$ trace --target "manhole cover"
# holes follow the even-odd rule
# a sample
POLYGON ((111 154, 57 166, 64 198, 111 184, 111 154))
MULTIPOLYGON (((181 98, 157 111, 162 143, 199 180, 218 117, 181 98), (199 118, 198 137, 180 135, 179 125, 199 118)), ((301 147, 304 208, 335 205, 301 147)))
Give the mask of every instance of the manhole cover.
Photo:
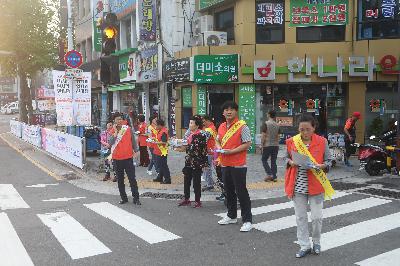
POLYGON ((174 194, 164 193, 160 193, 146 192, 141 195, 141 197, 159 198, 170 199, 176 200, 183 199, 184 199, 184 195, 180 194, 174 194))

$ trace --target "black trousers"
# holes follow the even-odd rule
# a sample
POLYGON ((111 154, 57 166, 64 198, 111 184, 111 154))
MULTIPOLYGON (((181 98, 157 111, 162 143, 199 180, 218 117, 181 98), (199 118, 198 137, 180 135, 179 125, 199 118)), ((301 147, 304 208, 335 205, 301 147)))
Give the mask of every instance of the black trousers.
POLYGON ((170 172, 167 162, 167 157, 169 156, 156 156, 156 165, 158 169, 159 172, 158 173, 157 179, 161 181, 163 180, 166 182, 167 182, 171 181, 170 172))
POLYGON ((190 188, 193 178, 193 186, 195 197, 195 201, 199 203, 201 196, 201 179, 202 171, 203 170, 199 169, 186 168, 186 172, 184 175, 184 196, 186 200, 190 200, 190 188))
POLYGON ((241 207, 241 211, 242 219, 243 223, 248 222, 252 222, 251 203, 247 188, 246 187, 246 180, 247 168, 222 167, 222 172, 226 194, 227 199, 228 215, 226 215, 232 219, 237 218, 237 200, 238 198, 241 207))
POLYGON ((351 155, 355 153, 356 149, 351 145, 355 143, 355 137, 353 137, 353 141, 351 141, 347 138, 345 138, 345 156, 346 160, 350 158, 351 155))
POLYGON ((139 199, 139 195, 137 183, 135 176, 135 168, 133 164, 133 160, 131 157, 130 159, 120 160, 114 160, 114 165, 115 169, 114 170, 116 174, 118 182, 118 186, 120 194, 121 199, 123 200, 127 200, 128 198, 125 189, 124 176, 125 172, 127 174, 130 185, 133 198, 139 199))
POLYGON ((139 165, 145 167, 147 167, 149 165, 150 161, 148 152, 147 147, 148 146, 139 146, 140 156, 140 161, 139 165))
POLYGON ((262 159, 262 163, 265 171, 268 176, 272 176, 273 180, 277 178, 277 163, 276 163, 279 150, 279 146, 269 146, 267 147, 263 147, 262 159), (270 168, 268 161, 270 157, 271 159, 271 166, 270 168))

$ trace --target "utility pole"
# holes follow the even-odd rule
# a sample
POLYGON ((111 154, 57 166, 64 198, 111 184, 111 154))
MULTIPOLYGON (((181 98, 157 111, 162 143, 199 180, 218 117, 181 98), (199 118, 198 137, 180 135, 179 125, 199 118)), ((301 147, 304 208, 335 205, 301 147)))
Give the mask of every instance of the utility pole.
MULTIPOLYGON (((108 89, 107 84, 102 83, 101 105, 102 106, 101 117, 101 128, 103 131, 106 130, 107 123, 108 117, 108 111, 107 113, 108 107, 108 89)), ((110 1, 106 0, 102 3, 104 3, 104 13, 109 13, 110 11, 110 7, 109 2, 110 1)))
POLYGON ((68 44, 68 51, 74 50, 73 49, 73 45, 72 28, 72 0, 67 0, 67 4, 68 20, 67 34, 68 44))
MULTIPOLYGON (((397 117, 397 148, 396 165, 397 170, 400 176, 400 68, 399 70, 397 82, 397 96, 398 100, 397 117)), ((400 67, 400 64, 399 65, 400 67)))

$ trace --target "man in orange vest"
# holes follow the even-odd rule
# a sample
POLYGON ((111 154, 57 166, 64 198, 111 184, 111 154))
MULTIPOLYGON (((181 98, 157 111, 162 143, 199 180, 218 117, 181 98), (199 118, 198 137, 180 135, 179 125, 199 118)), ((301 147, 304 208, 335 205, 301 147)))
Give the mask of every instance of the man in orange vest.
POLYGON ((147 141, 146 143, 147 137, 147 125, 145 122, 145 117, 144 115, 140 115, 138 116, 139 128, 139 135, 138 140, 139 140, 140 160, 139 166, 148 167, 149 163, 150 163, 149 156, 147 148, 147 141))
MULTIPOLYGON (((158 172, 158 168, 156 164, 156 159, 157 155, 154 154, 154 148, 155 144, 151 142, 148 142, 148 146, 151 154, 151 158, 150 162, 148 166, 147 173, 148 175, 152 175, 152 171, 153 165, 157 174, 158 172)), ((149 139, 151 139, 155 140, 157 137, 157 131, 156 127, 157 127, 156 123, 157 119, 157 116, 153 115, 149 118, 150 124, 148 127, 147 135, 149 139)))
POLYGON ((157 134, 157 138, 155 142, 154 149, 154 153, 156 156, 156 164, 159 172, 157 178, 152 181, 156 182, 160 182, 162 184, 171 184, 170 170, 167 163, 168 151, 168 130, 165 126, 164 120, 158 119, 156 123, 157 124, 156 128, 158 133, 157 134))
POLYGON ((135 168, 133 163, 133 159, 136 155, 134 150, 134 146, 135 142, 131 127, 127 125, 120 115, 117 115, 114 119, 114 128, 111 151, 110 159, 114 161, 115 172, 117 176, 118 182, 118 186, 120 194, 121 199, 120 204, 124 204, 128 202, 128 198, 125 189, 124 177, 124 173, 126 173, 128 177, 130 185, 133 198, 133 203, 137 205, 141 205, 141 202, 139 200, 139 195, 137 183, 135 176, 135 168))
POLYGON ((243 224, 240 230, 242 232, 248 232, 253 228, 252 223, 251 203, 246 184, 246 175, 247 171, 246 160, 247 152, 251 145, 251 135, 250 130, 244 121, 238 119, 238 106, 235 102, 229 101, 222 106, 223 112, 226 122, 222 123, 218 130, 216 145, 217 151, 221 154, 220 159, 220 163, 222 167, 222 173, 226 194, 228 211, 227 216, 218 222, 221 225, 233 224, 237 223, 237 199, 239 199, 243 224))
POLYGON ((212 176, 213 164, 213 159, 215 147, 215 139, 217 135, 217 131, 215 126, 211 117, 207 116, 203 116, 203 122, 205 130, 206 131, 210 134, 210 137, 207 142, 208 160, 209 165, 208 167, 204 169, 203 173, 205 177, 206 184, 207 185, 202 188, 202 191, 208 191, 213 189, 214 187, 214 181, 212 176))

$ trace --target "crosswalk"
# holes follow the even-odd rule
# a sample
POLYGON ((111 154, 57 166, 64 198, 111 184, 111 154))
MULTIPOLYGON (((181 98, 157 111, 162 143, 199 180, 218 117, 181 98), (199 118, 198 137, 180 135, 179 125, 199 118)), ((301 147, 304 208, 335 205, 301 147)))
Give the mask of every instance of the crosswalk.
MULTIPOLYGON (((75 212, 68 210, 56 210, 35 212, 24 200, 12 184, 0 184, 0 258, 9 257, 7 261, 1 261, 1 266, 22 265, 34 265, 31 258, 18 233, 18 228, 14 224, 12 213, 19 209, 29 209, 43 230, 53 236, 58 248, 73 260, 78 260, 112 253, 115 243, 103 235, 100 227, 92 226, 88 227, 88 220, 103 220, 102 224, 106 223, 117 229, 119 228, 131 235, 130 241, 134 241, 146 245, 161 245, 165 242, 175 241, 185 237, 185 233, 171 232, 159 225, 157 221, 153 219, 147 220, 136 214, 108 202, 79 203, 80 208, 88 212, 75 212)), ((327 220, 342 216, 351 215, 355 217, 362 213, 369 213, 352 223, 345 226, 330 226, 331 230, 322 233, 322 242, 323 252, 328 252, 333 249, 356 244, 360 245, 386 232, 400 228, 400 212, 389 213, 384 211, 382 215, 374 210, 390 205, 393 201, 388 199, 362 196, 338 191, 331 203, 323 209, 323 217, 327 220)), ((291 201, 279 199, 280 203, 267 204, 253 208, 252 212, 254 217, 256 233, 267 234, 278 234, 284 230, 293 229, 296 225, 296 219, 294 215, 293 205, 291 201)), ((381 254, 354 262, 355 265, 365 266, 372 265, 395 265, 400 259, 400 243, 381 254)), ((86 199, 86 197, 62 197, 51 199, 41 199, 41 202, 52 203, 86 199)), ((48 184, 25 186, 29 189, 46 189, 48 184)), ((216 213, 218 217, 223 217, 226 213, 216 213)))

